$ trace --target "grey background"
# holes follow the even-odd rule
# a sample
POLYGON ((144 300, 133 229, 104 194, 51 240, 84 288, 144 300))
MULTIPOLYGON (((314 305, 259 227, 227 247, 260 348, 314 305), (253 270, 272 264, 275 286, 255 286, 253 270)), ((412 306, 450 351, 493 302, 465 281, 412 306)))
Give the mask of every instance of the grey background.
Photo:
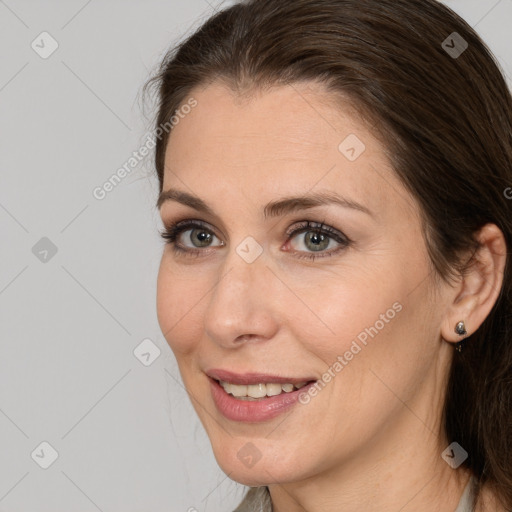
MULTIPOLYGON (((156 277, 162 245, 156 230, 161 226, 155 205, 157 182, 150 176, 151 161, 149 156, 100 201, 91 191, 105 182, 144 142, 152 120, 143 117, 140 107, 140 88, 168 47, 197 26, 215 10, 232 2, 207 0, 152 0, 148 1, 92 0, 50 1, 0 0, 0 132, 0 228, 1 232, 0 303, 0 510, 5 512, 172 511, 230 511, 243 495, 244 487, 229 480, 217 467, 208 441, 183 388, 172 354, 159 329, 155 305, 156 277), (60 45, 52 55, 44 60, 30 46, 46 30, 60 45), (135 357, 134 349, 148 337, 162 353, 148 367, 135 357), (37 465, 52 456, 41 443, 46 440, 59 454, 47 470, 37 465), (48 247, 48 238, 58 251, 43 253, 48 247)), ((512 74, 512 0, 455 0, 446 2, 475 27, 495 53, 509 78, 512 74)))

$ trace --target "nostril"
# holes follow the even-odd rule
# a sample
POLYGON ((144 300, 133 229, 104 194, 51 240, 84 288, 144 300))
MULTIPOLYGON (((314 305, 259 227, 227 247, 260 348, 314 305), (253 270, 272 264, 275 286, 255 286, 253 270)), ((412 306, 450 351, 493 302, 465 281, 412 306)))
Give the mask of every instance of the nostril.
POLYGON ((253 338, 254 335, 248 334, 244 335, 242 335, 237 338, 236 341, 245 342, 243 341, 248 341, 253 338))

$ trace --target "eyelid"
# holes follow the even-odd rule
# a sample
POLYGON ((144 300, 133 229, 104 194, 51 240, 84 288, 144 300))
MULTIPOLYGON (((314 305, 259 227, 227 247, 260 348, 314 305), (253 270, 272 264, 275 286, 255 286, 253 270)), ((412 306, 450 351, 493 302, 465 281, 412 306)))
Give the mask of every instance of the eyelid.
MULTIPOLYGON (((195 229, 203 229, 206 231, 211 232, 213 236, 220 240, 220 244, 214 247, 223 246, 227 244, 216 234, 214 229, 206 222, 196 219, 190 219, 188 218, 180 221, 164 222, 163 223, 165 230, 160 232, 161 236, 169 243, 171 243, 171 238, 173 247, 177 247, 176 239, 184 233, 184 232, 195 229)), ((193 248, 181 249, 182 252, 187 252, 191 253, 195 251, 205 252, 210 247, 206 247, 202 249, 198 248, 193 248)))
MULTIPOLYGON (((325 220, 320 223, 316 221, 304 220, 300 221, 298 220, 293 222, 291 226, 285 231, 286 236, 290 237, 295 234, 296 235, 300 229, 306 229, 324 231, 335 236, 342 238, 346 241, 352 243, 352 241, 342 232, 330 226, 325 224, 325 220), (297 227, 296 223, 302 223, 303 227, 297 227)), ((180 229, 179 228, 191 225, 196 228, 196 224, 201 227, 210 231, 217 236, 215 233, 215 229, 207 222, 199 219, 185 217, 184 219, 173 221, 161 221, 168 231, 180 229)))
POLYGON ((303 226, 296 226, 286 231, 287 238, 286 245, 290 245, 293 239, 304 233, 312 232, 321 234, 326 236, 338 244, 338 247, 328 250, 319 252, 315 254, 315 251, 310 252, 306 251, 295 250, 289 251, 295 254, 301 259, 307 259, 314 260, 318 258, 323 258, 333 256, 346 249, 352 246, 353 242, 351 239, 342 232, 328 225, 325 225, 323 220, 321 223, 309 221, 302 221, 303 226))
POLYGON ((183 215, 174 220, 167 221, 162 219, 163 226, 168 230, 171 229, 176 229, 192 224, 196 224, 200 227, 212 232, 214 234, 220 239, 229 240, 222 231, 218 229, 213 227, 209 222, 196 218, 183 215), (218 231, 219 235, 216 235, 218 231))
POLYGON ((294 223, 286 232, 286 236, 289 237, 302 233, 302 232, 315 231, 328 234, 333 238, 339 238, 348 243, 352 243, 352 241, 342 232, 330 226, 325 224, 325 220, 320 223, 313 221, 306 220, 297 222, 304 224, 301 226, 297 226, 294 223))

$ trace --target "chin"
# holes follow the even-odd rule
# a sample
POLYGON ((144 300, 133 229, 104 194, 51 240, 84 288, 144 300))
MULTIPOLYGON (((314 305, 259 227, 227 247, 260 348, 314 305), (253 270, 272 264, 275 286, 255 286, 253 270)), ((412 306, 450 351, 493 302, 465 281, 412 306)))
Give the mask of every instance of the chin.
POLYGON ((218 465, 229 478, 241 484, 252 487, 283 483, 299 480, 305 476, 299 474, 301 461, 285 457, 281 450, 269 447, 261 448, 262 442, 258 439, 253 442, 249 439, 234 438, 228 448, 225 444, 214 447, 214 454, 218 465))

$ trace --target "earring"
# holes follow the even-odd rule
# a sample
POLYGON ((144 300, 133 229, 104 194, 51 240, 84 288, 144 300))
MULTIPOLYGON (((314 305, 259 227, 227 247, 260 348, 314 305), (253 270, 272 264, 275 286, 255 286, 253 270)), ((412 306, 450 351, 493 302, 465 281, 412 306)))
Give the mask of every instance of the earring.
MULTIPOLYGON (((458 322, 455 328, 455 331, 458 335, 463 336, 467 334, 467 332, 465 326, 464 321, 459 321, 461 322, 458 322)), ((460 353, 462 350, 462 345, 464 340, 460 340, 462 341, 456 343, 455 349, 460 353)))

